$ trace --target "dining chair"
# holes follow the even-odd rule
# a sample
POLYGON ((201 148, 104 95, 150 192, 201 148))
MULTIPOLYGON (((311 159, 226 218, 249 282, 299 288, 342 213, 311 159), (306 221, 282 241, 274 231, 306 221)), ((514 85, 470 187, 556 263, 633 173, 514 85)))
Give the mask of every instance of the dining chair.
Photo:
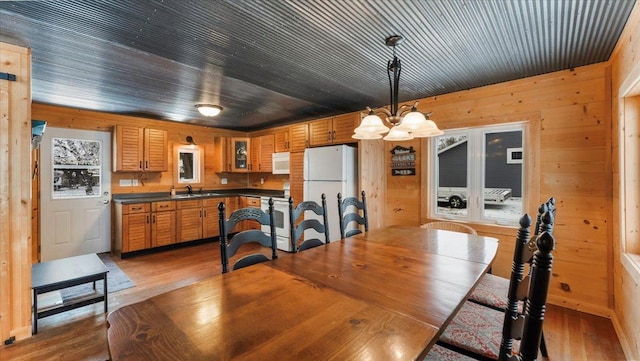
POLYGON ((364 231, 368 231, 368 220, 365 191, 361 191, 361 201, 356 197, 348 197, 343 199, 341 193, 337 193, 340 225, 340 234, 342 239, 352 236, 356 234, 362 233, 361 226, 364 226, 364 231))
POLYGON ((330 243, 326 199, 326 195, 322 192, 321 199, 321 205, 313 201, 306 201, 300 202, 294 209, 293 204, 294 202, 292 197, 289 197, 290 239, 292 252, 297 252, 330 243), (323 239, 317 238, 311 238, 305 239, 305 231, 312 229, 321 234, 323 239), (311 212, 317 216, 321 217, 322 221, 316 218, 306 218, 310 214, 306 212, 311 212))
MULTIPOLYGON (((485 274, 469 297, 471 301, 499 310, 504 310, 506 307, 509 279, 491 274, 485 274)), ((553 229, 555 218, 555 209, 553 205, 553 198, 539 206, 534 230, 534 234, 529 244, 528 251, 530 254, 526 263, 530 264, 535 250, 535 237, 542 232, 546 231, 553 234, 553 229)))
POLYGON ((445 221, 435 221, 427 223, 421 225, 421 228, 426 229, 433 229, 446 230, 464 233, 475 235, 478 235, 475 229, 471 227, 461 223, 445 221))
POLYGON ((549 285, 553 258, 551 254, 555 244, 554 236, 545 231, 535 238, 537 247, 533 259, 530 278, 524 277, 525 264, 528 260, 529 227, 531 223, 530 217, 526 215, 521 218, 516 244, 509 287, 507 309, 503 312, 468 301, 464 303, 462 307, 443 332, 438 341, 439 346, 449 349, 433 348, 424 360, 460 360, 470 357, 478 359, 507 361, 508 360, 536 360, 542 335, 542 325, 549 285), (527 300, 523 315, 519 310, 520 301, 527 300))
MULTIPOLYGON (((265 212, 259 208, 251 207, 238 209, 231 214, 228 219, 226 218, 224 202, 220 202, 218 206, 219 213, 220 245, 222 269, 222 273, 228 273, 229 259, 235 255, 243 244, 256 243, 264 247, 270 247, 271 259, 277 259, 277 244, 273 216, 273 199, 270 198, 268 212, 265 212), (270 235, 266 234, 260 229, 236 230, 236 226, 241 222, 246 220, 253 220, 257 222, 261 225, 268 225, 270 229, 270 235), (232 235, 233 231, 238 232, 232 235)), ((270 260, 264 253, 258 252, 246 255, 235 261, 232 269, 235 270, 255 264, 270 260)))
MULTIPOLYGON (((507 307, 507 297, 510 279, 488 273, 484 275, 470 295, 468 300, 503 312, 507 307)), ((527 249, 529 255, 527 263, 531 264, 536 247, 535 242, 536 236, 545 231, 553 235, 553 228, 555 221, 556 210, 554 197, 550 197, 547 201, 539 206, 534 230, 534 234, 529 243, 527 249)), ((542 336, 540 347, 543 356, 548 357, 548 353, 544 336, 542 336)))

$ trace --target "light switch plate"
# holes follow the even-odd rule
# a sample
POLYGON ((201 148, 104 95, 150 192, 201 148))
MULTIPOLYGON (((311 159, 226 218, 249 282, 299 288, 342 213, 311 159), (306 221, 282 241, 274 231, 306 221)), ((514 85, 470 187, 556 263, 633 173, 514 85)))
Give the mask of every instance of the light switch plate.
POLYGON ((138 179, 132 179, 132 185, 134 186, 138 186, 139 184, 139 183, 138 179))
POLYGON ((221 184, 227 184, 227 178, 221 178, 221 184))
POLYGON ((128 187, 132 186, 132 182, 131 179, 120 179, 119 184, 122 187, 128 187))

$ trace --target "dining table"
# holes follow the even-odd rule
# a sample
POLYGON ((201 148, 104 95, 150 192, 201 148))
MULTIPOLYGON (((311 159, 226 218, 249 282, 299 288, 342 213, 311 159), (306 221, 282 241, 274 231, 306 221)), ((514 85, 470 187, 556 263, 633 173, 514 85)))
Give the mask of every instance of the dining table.
MULTIPOLYGON (((437 340, 440 334, 488 269, 496 256, 498 241, 494 238, 448 231, 396 225, 373 230, 297 253, 287 254, 281 252, 277 259, 207 278, 187 286, 118 309, 109 313, 107 335, 111 360, 411 360, 422 360, 437 340)), ((220 267, 219 263, 212 263, 211 267, 220 267)))

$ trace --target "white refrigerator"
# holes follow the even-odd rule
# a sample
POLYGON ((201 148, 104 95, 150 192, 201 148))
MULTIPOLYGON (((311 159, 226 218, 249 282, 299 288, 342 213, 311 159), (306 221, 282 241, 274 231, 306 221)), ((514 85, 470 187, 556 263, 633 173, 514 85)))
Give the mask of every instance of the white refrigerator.
MULTIPOLYGON (((323 147, 305 149, 304 160, 304 201, 314 201, 321 205, 321 196, 323 192, 326 196, 329 227, 329 235, 330 241, 340 240, 340 235, 337 194, 341 193, 343 198, 355 196, 358 188, 357 155, 357 148, 344 145, 323 147)), ((315 238, 325 239, 313 230, 306 230, 304 239, 315 238)), ((305 219, 316 215, 312 212, 306 212, 305 219)), ((317 216, 313 218, 322 219, 317 216)))

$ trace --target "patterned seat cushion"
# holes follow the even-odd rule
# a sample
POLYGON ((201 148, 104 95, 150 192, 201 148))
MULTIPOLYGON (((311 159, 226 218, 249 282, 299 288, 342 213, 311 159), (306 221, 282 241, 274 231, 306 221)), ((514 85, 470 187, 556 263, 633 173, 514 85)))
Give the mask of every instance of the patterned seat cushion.
POLYGON ((438 345, 434 345, 427 355, 422 361, 472 361, 476 359, 474 359, 462 354, 438 345))
POLYGON ((471 294, 468 300, 497 309, 504 310, 507 308, 507 300, 509 284, 509 279, 504 278, 490 274, 485 274, 480 280, 477 286, 471 294))
MULTIPOLYGON (((503 324, 505 315, 503 312, 471 302, 465 302, 460 310, 451 322, 445 329, 439 340, 439 342, 448 344, 474 353, 488 358, 497 360, 501 341, 503 324)), ((519 341, 514 341, 514 349, 519 349, 519 341)))

